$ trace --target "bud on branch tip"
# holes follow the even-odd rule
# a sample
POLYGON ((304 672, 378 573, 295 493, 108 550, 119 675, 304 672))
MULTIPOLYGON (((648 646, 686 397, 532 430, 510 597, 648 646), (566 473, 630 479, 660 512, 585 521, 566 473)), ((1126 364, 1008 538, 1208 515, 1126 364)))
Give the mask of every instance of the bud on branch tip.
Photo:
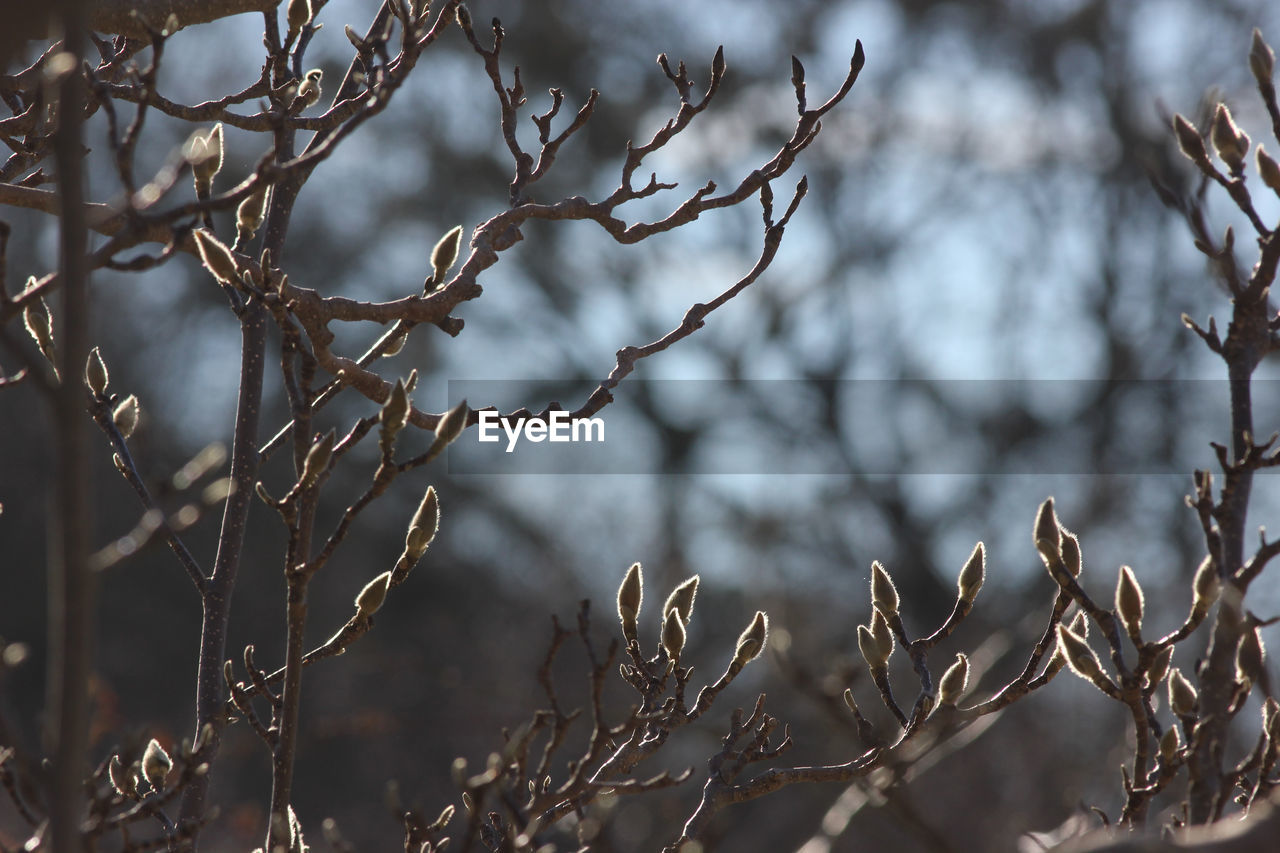
POLYGON ((643 582, 641 563, 635 562, 629 568, 617 593, 617 608, 624 637, 628 643, 637 639, 637 621, 643 600, 643 582))

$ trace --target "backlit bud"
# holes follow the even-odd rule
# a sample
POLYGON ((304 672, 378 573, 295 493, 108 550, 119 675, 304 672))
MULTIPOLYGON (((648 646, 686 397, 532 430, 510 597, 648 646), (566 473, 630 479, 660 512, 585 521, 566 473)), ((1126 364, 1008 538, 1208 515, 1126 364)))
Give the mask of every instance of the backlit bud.
POLYGON ((1170 706, 1175 715, 1182 717, 1192 716, 1195 712, 1195 707, 1198 699, 1196 690, 1184 676, 1179 669, 1175 667, 1170 672, 1168 679, 1168 693, 1170 706))
POLYGON ((1122 566, 1120 570, 1115 595, 1116 611, 1123 625, 1131 636, 1136 637, 1140 632, 1144 609, 1144 595, 1130 567, 1122 566))
POLYGON ((734 666, 743 666, 758 657, 763 650, 767 641, 768 623, 767 615, 762 611, 757 611, 752 621, 739 637, 736 646, 733 662, 734 666))
MULTIPOLYGON (((26 302, 23 313, 24 325, 41 352, 50 363, 56 367, 56 351, 52 331, 52 316, 47 304, 42 299, 26 302)), ((28 288, 34 284, 34 278, 28 280, 28 288)))
POLYGON ((873 611, 870 627, 870 633, 876 644, 877 652, 880 657, 886 661, 891 657, 895 647, 895 639, 887 618, 882 611, 877 609, 873 611))
POLYGON ((108 775, 113 788, 120 796, 136 800, 138 796, 137 787, 137 776, 127 771, 117 754, 113 754, 108 765, 108 775))
POLYGON ((1203 617, 1219 596, 1220 584, 1215 565, 1211 557, 1207 555, 1202 561, 1196 572, 1193 581, 1193 597, 1192 612, 1198 617, 1203 617))
POLYGON ((263 184, 260 188, 243 200, 237 208, 237 227, 239 232, 250 237, 256 232, 263 222, 269 193, 269 185, 263 184))
POLYGON ((939 682, 938 689, 938 701, 940 705, 954 705, 966 689, 969 672, 969 664, 967 658, 964 654, 958 654, 956 660, 945 672, 939 682))
POLYGON ((635 562, 629 568, 617 593, 617 608, 624 637, 628 643, 637 640, 637 621, 643 600, 643 582, 641 563, 635 562))
POLYGON ((130 395, 117 405, 112 414, 113 421, 124 438, 129 438, 137 427, 140 417, 140 408, 136 395, 130 395))
POLYGON ((323 472, 327 469, 332 457, 332 453, 336 439, 335 430, 331 430, 311 446, 305 459, 303 470, 299 482, 303 488, 308 488, 314 485, 323 472))
POLYGON ((296 34, 307 24, 312 20, 313 13, 310 0, 290 0, 287 9, 287 16, 288 30, 290 34, 296 34))
POLYGON ((410 407, 408 394, 402 379, 397 381, 393 388, 379 414, 379 419, 382 425, 382 431, 384 444, 390 443, 401 429, 406 425, 410 407))
POLYGON ((98 347, 94 347, 91 351, 87 360, 85 370, 85 382, 95 397, 103 397, 109 382, 109 374, 98 347))
POLYGON ((1262 711, 1263 730, 1267 737, 1274 742, 1280 738, 1280 706, 1275 697, 1268 697, 1263 704, 1262 711))
POLYGON ((983 543, 978 542, 959 575, 957 583, 959 600, 972 604, 984 582, 985 576, 985 551, 983 543))
POLYGON ((459 252, 462 232, 462 226, 458 225, 453 228, 442 237, 433 248, 430 260, 433 270, 433 281, 437 284, 441 283, 445 276, 456 260, 459 252))
POLYGON ((238 266, 230 249, 205 229, 196 229, 192 234, 203 264, 216 279, 227 284, 236 284, 239 280, 238 266))
POLYGON ((205 136, 195 133, 187 144, 186 157, 192 168, 197 194, 203 196, 209 193, 214 178, 222 168, 224 156, 224 148, 222 122, 218 122, 205 136))
POLYGON ((148 744, 145 750, 142 761, 142 770, 143 774, 154 790, 158 791, 163 789, 168 774, 172 767, 172 760, 154 737, 148 744))
POLYGON ((437 423, 433 446, 445 447, 459 436, 465 427, 469 414, 469 409, 465 399, 444 414, 437 423))
POLYGON ((1229 168, 1233 174, 1243 169, 1245 155, 1249 146, 1249 138, 1235 123, 1226 104, 1219 104, 1214 114, 1211 132, 1211 137, 1215 150, 1219 157, 1229 168))
POLYGON ((1209 167, 1207 152, 1203 138, 1193 125, 1184 117, 1180 115, 1175 115, 1173 122, 1175 133, 1180 149, 1184 155, 1203 168, 1209 167))
POLYGON ((1033 534, 1035 546, 1047 564, 1061 559, 1061 532, 1055 511, 1053 498, 1049 497, 1041 504, 1036 517, 1033 534))
POLYGON ((357 596, 355 600, 357 611, 357 616, 367 617, 373 615, 384 603, 391 580, 391 572, 387 571, 380 574, 368 583, 364 587, 357 596))
POLYGON ((1072 577, 1079 578, 1082 568, 1082 554, 1077 536, 1064 530, 1063 529, 1061 541, 1061 556, 1063 564, 1072 577))
POLYGON ((1058 646, 1071 669, 1084 679, 1097 683, 1105 677, 1095 653, 1084 638, 1067 627, 1060 624, 1057 626, 1058 646))
POLYGON ((670 659, 678 662, 681 653, 686 640, 686 630, 677 610, 673 608, 668 610, 664 619, 661 634, 661 643, 670 659))
POLYGON ((1251 47, 1249 55, 1249 62, 1251 71, 1259 84, 1269 83, 1273 75, 1275 56, 1272 50, 1263 39, 1259 29, 1255 28, 1252 33, 1251 47))
POLYGON ((405 548, 406 556, 415 563, 423 554, 434 538, 438 529, 440 516, 438 498, 433 486, 429 486, 412 519, 406 537, 405 548))
POLYGON ((700 580, 699 576, 695 574, 684 582, 677 586, 668 597, 663 606, 664 617, 673 610, 677 612, 682 623, 687 626, 689 624, 700 580))
POLYGON ((1159 684, 1165 677, 1168 673, 1174 653, 1174 649, 1173 645, 1168 645, 1161 649, 1153 660, 1148 673, 1148 684, 1152 686, 1159 684))
POLYGON ((853 714, 858 714, 859 710, 854 696, 850 688, 846 688, 843 693, 842 697, 846 705, 853 714))
POLYGON ((887 618, 899 612, 899 596, 895 586, 890 576, 879 561, 873 561, 872 566, 871 591, 873 605, 876 609, 885 613, 887 618))
POLYGON ((1178 750, 1180 744, 1180 740, 1177 726, 1170 726, 1164 733, 1159 742, 1159 753, 1162 761, 1167 763, 1174 758, 1178 750))
POLYGON ((1258 681, 1264 672, 1265 651, 1258 628, 1245 629, 1240 639, 1236 656, 1236 680, 1241 682, 1248 681, 1252 683, 1258 681))

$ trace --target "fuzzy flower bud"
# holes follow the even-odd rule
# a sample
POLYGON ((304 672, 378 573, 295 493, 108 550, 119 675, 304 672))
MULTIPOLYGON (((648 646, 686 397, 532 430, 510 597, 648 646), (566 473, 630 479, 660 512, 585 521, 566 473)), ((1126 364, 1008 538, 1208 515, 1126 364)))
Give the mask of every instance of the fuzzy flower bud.
POLYGON ((303 470, 299 482, 303 488, 308 488, 314 485, 321 475, 327 468, 331 460, 336 438, 335 430, 330 430, 317 442, 312 445, 305 458, 303 470))
POLYGON ((440 516, 438 498, 433 486, 429 486, 412 519, 406 535, 405 546, 405 553, 411 562, 417 562, 435 537, 438 529, 440 516))
POLYGON ((437 423, 433 448, 441 449, 456 439, 465 428, 469 414, 469 409, 465 399, 444 414, 437 423))
POLYGON ((1235 123, 1226 104, 1219 104, 1215 111, 1211 131, 1211 137, 1216 153, 1233 174, 1237 174, 1243 170, 1245 156, 1251 142, 1248 137, 1235 123))
POLYGON ((1168 691, 1170 706, 1175 715, 1182 717, 1192 716, 1195 712, 1195 708, 1198 698, 1196 690, 1176 666, 1170 672, 1168 679, 1168 691))
POLYGON ((197 131, 188 142, 186 148, 186 158, 192 169, 197 196, 207 196, 211 189, 213 180, 223 166, 224 148, 222 123, 218 122, 207 134, 202 135, 197 131))
POLYGON ((1144 595, 1130 567, 1122 566, 1120 570, 1115 595, 1115 607, 1120 620, 1131 637, 1137 637, 1140 632, 1144 609, 1144 595))
POLYGON ((886 617, 890 617, 899 612, 899 596, 895 586, 889 574, 879 561, 873 561, 872 566, 871 591, 873 607, 884 613, 886 617))
POLYGON ((1170 726, 1164 733, 1159 742, 1159 753, 1162 761, 1167 764, 1174 758, 1180 745, 1180 740, 1178 730, 1176 726, 1170 726))
POLYGON ((1246 629, 1240 638, 1236 656, 1236 680, 1240 682, 1257 682, 1264 673, 1265 659, 1265 649, 1258 628, 1246 629))
POLYGON ((392 573, 388 571, 380 574, 366 584, 354 600, 357 610, 357 617, 365 617, 372 616, 384 603, 389 587, 392 573))
POLYGON ((120 402, 113 411, 112 416, 113 421, 123 437, 127 439, 131 436, 137 427, 140 419, 140 407, 136 395, 130 395, 120 402))
POLYGON ((160 744, 153 738, 149 742, 144 752, 142 763, 142 770, 143 774, 154 790, 158 791, 163 789, 168 774, 172 767, 172 761, 160 744))
POLYGON ((617 609, 624 637, 628 643, 638 640, 637 622, 643 599, 643 582, 641 563, 635 562, 629 568, 617 593, 617 609))
POLYGON ((1086 639, 1060 623, 1057 627, 1058 646, 1070 667, 1077 675, 1096 684, 1105 678, 1099 661, 1086 639))
POLYGON ((221 241, 204 229, 196 229, 192 234, 203 264, 216 279, 227 284, 235 284, 239 279, 239 270, 233 254, 221 241))
POLYGON ((1249 63, 1251 71, 1259 84, 1270 83, 1274 71, 1275 55, 1271 48, 1264 40, 1259 29, 1253 28, 1249 58, 1249 63))
POLYGON ((1082 569, 1082 553, 1077 536, 1063 529, 1061 543, 1061 555, 1063 564, 1070 575, 1076 578, 1080 576, 1082 569))
POLYGON ((120 796, 131 799, 138 799, 137 785, 138 780, 135 774, 126 770, 117 754, 113 754, 108 765, 108 775, 113 788, 120 796))
POLYGON ((94 347, 91 351, 87 360, 85 370, 85 382, 95 397, 103 397, 109 382, 109 374, 98 347, 94 347))
POLYGON ((983 543, 979 541, 974 548, 970 556, 959 574, 957 582, 959 600, 969 604, 973 603, 984 582, 985 576, 985 551, 983 543))
POLYGON ((661 643, 671 661, 678 661, 686 640, 686 630, 677 610, 673 608, 667 612, 663 622, 661 633, 661 643))
POLYGON ((310 0, 290 0, 287 9, 287 17, 288 31, 291 35, 295 35, 307 24, 312 20, 313 14, 310 0))
POLYGON ((1152 686, 1159 684, 1168 674, 1174 653, 1174 645, 1167 645, 1159 652, 1153 660, 1148 673, 1148 684, 1152 686))
MULTIPOLYGON (((52 315, 46 303, 42 299, 29 301, 24 308, 23 315, 25 327, 43 355, 56 368, 56 352, 52 330, 52 315)), ((34 279, 28 279, 28 287, 32 286, 34 279)))
POLYGON ((966 689, 969 672, 969 664, 967 658, 964 654, 958 654, 955 662, 948 668, 939 681, 938 692, 938 701, 940 705, 950 705, 954 706, 966 689))
POLYGON ((433 270, 432 280, 436 284, 443 282, 445 276, 458 257, 462 232, 462 226, 458 225, 448 231, 435 245, 432 251, 430 259, 433 270))
POLYGON ((679 617, 682 624, 686 626, 689 624, 698 588, 700 577, 695 574, 675 588, 667 598, 662 609, 664 620, 669 613, 675 611, 679 617))
POLYGON ((1220 584, 1215 565, 1211 557, 1207 555, 1199 566, 1193 579, 1193 597, 1192 612, 1198 618, 1202 618, 1217 599, 1220 591, 1220 584))
POLYGON ((260 188, 243 200, 237 208, 237 224, 238 232, 250 238, 261 225, 264 219, 269 192, 269 186, 264 183, 260 188))
POLYGON ((757 611, 751 622, 738 639, 733 660, 733 666, 743 666, 758 657, 763 650, 767 641, 768 625, 767 615, 762 611, 757 611))
POLYGON ((1173 124, 1175 133, 1179 147, 1183 154, 1203 169, 1211 168, 1203 138, 1191 122, 1181 115, 1174 115, 1173 124))
POLYGON ((1033 531, 1034 544, 1047 565, 1051 565, 1061 559, 1061 532, 1055 511, 1053 498, 1049 497, 1041 505, 1037 513, 1033 531))

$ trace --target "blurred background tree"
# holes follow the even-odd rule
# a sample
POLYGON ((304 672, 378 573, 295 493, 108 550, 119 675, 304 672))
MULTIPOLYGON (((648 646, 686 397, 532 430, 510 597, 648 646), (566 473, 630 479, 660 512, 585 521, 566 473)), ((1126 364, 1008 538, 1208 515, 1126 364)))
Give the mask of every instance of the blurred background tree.
MULTIPOLYGON (((669 84, 651 63, 659 52, 700 65, 723 43, 730 70, 717 106, 650 166, 685 189, 739 174, 778 146, 793 124, 789 55, 802 56, 816 92, 839 85, 857 37, 870 59, 856 90, 800 162, 811 189, 771 270, 679 347, 644 362, 603 415, 637 442, 606 448, 622 473, 432 474, 448 518, 417 583, 389 601, 376 630, 336 665, 311 671, 295 805, 305 821, 332 815, 355 842, 388 844, 396 825, 375 804, 392 778, 405 799, 431 805, 453 799, 448 767, 459 754, 478 763, 529 710, 549 612, 569 616, 580 597, 608 603, 627 564, 639 559, 660 590, 697 571, 704 581, 690 649, 714 668, 752 609, 770 611, 775 654, 727 698, 741 705, 767 687, 773 713, 792 724, 798 761, 854 749, 848 721, 831 713, 845 687, 868 692, 854 633, 869 612, 869 562, 883 560, 921 623, 941 621, 954 598, 954 577, 976 539, 988 543, 988 586, 956 649, 983 651, 992 687, 1022 663, 1001 654, 1035 636, 1048 595, 1028 533, 1036 503, 1053 493, 1104 590, 1122 561, 1139 570, 1150 602, 1170 601, 1173 626, 1204 543, 1183 497, 1227 426, 1220 369, 1178 319, 1222 311, 1224 296, 1170 201, 1205 206, 1210 222, 1237 221, 1239 212, 1199 192, 1198 177, 1171 140, 1167 115, 1225 99, 1245 129, 1265 126, 1244 61, 1251 28, 1280 33, 1272 3, 929 1, 470 3, 475 20, 503 19, 506 61, 519 64, 536 112, 558 86, 575 110, 593 86, 602 92, 596 116, 539 195, 599 194, 615 184, 620 151, 668 115, 669 84), (693 380, 708 381, 733 409, 708 408, 693 380)), ((456 401, 449 380, 510 380, 536 412, 546 383, 587 391, 610 371, 618 345, 654 340, 749 269, 757 251, 756 211, 734 209, 638 247, 620 247, 591 223, 535 224, 486 281, 486 296, 460 309, 468 327, 456 340, 414 335, 395 364, 421 370, 420 393, 437 411, 456 401)), ((918 774, 909 794, 856 798, 835 788, 799 787, 721 815, 724 849, 1011 849, 1022 833, 1057 826, 1087 803, 1115 811, 1122 795, 1113 768, 1124 745, 1123 717, 1076 679, 1063 679, 918 774)), ((436 238, 459 221, 468 230, 505 205, 510 165, 484 69, 455 29, 387 113, 324 165, 294 213, 290 279, 322 291, 385 299, 415 281, 436 238)), ((132 342, 110 353, 113 372, 145 401, 144 466, 166 473, 225 436, 234 410, 238 327, 197 263, 183 261, 140 276, 96 275, 96 339, 132 342)), ((192 698, 157 673, 187 673, 198 641, 199 615, 170 556, 154 546, 104 579, 94 685, 96 758, 128 732, 187 734, 192 698)), ((29 659, 1 672, 5 739, 34 740, 42 694, 45 424, 29 388, 0 396, 4 564, 0 634, 31 649, 29 659)), ((175 35, 162 87, 191 104, 249 84, 257 73, 261 22, 250 14, 175 35)), ((343 618, 372 567, 394 560, 418 486, 396 484, 398 506, 368 519, 312 598, 317 631, 343 618)), ((207 849, 238 849, 261 841, 268 772, 250 733, 230 729, 211 799, 229 804, 207 849)), ((693 788, 617 804, 596 842, 600 850, 656 849, 698 796, 693 788)), ((260 660, 279 660, 284 636, 270 636, 284 589, 277 569, 248 562, 241 576, 230 648, 256 642, 260 660)), ((337 79, 350 54, 340 23, 368 18, 370 4, 334 0, 308 57, 337 79)), ((9 270, 48 268, 56 247, 51 219, 12 217, 9 270)), ((137 513, 100 453, 99 538, 120 535, 137 513)), ((159 165, 190 128, 158 120, 139 157, 159 165)), ((251 520, 246 554, 279 552, 278 531, 260 505, 251 520)), ((1254 526, 1280 511, 1274 477, 1255 487, 1254 526)), ((1258 392, 1263 431, 1280 421, 1280 395, 1258 392)), ((228 152, 247 173, 255 153, 228 127, 228 152)), ((701 759, 710 743, 692 741, 672 758, 672 770, 701 759)), ((1280 597, 1260 588, 1254 608, 1270 616, 1280 597)), ((192 546, 210 548, 217 526, 203 522, 192 546)), ((277 395, 265 424, 285 423, 287 403, 277 395)), ((1255 199, 1271 220, 1280 204, 1255 199)))

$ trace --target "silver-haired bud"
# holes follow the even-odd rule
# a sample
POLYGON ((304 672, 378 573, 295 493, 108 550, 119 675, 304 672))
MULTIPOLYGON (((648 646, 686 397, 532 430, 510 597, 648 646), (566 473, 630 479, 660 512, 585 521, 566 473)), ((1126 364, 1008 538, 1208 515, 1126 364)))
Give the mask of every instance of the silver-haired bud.
POLYGON ((458 257, 462 232, 462 225, 457 225, 445 234, 435 245, 432 251, 430 260, 433 270, 433 281, 437 284, 443 282, 445 276, 458 257))
POLYGON ((86 362, 85 373, 85 382, 95 397, 101 398, 105 396, 105 392, 109 382, 109 373, 98 347, 94 347, 91 351, 86 362))
POLYGON ((662 611, 665 620, 667 614, 674 610, 678 615, 682 624, 686 626, 689 624, 700 580, 699 576, 695 574, 675 588, 670 594, 663 605, 662 611))
POLYGON ((1115 607, 1120 620, 1131 637, 1137 637, 1140 632, 1144 611, 1144 595, 1130 567, 1123 565, 1120 569, 1115 596, 1115 607))
POLYGON ((1198 697, 1196 690, 1178 668, 1174 667, 1170 672, 1168 678, 1168 693, 1171 710, 1179 717, 1188 717, 1194 715, 1198 697))
POLYGON ((978 542, 957 578, 958 599, 972 605, 985 580, 985 550, 982 542, 978 542))
POLYGON ((1059 624, 1057 628, 1058 646, 1071 669, 1081 677, 1096 684, 1105 678, 1101 665, 1092 649, 1085 638, 1076 633, 1066 626, 1059 624))
POLYGON ((300 479, 300 483, 303 488, 309 488, 314 485, 324 471, 328 468, 336 440, 335 430, 331 430, 311 446, 305 458, 303 470, 300 479))
POLYGON ((872 563, 871 591, 873 607, 884 613, 886 617, 891 617, 899 612, 899 596, 891 577, 878 560, 872 563))
POLYGON ((969 671, 969 665, 966 654, 957 654, 956 661, 948 668, 939 681, 938 690, 938 701, 940 705, 955 705, 967 687, 969 671))
POLYGON ((661 643, 671 661, 678 662, 686 640, 686 630, 677 610, 673 608, 667 612, 663 622, 661 633, 661 643))
POLYGON ((1254 27, 1252 34, 1249 62, 1251 71, 1259 84, 1264 85, 1270 83, 1273 75, 1275 59, 1275 55, 1269 45, 1265 42, 1259 29, 1254 27))
POLYGON ((391 572, 387 571, 380 574, 365 585, 355 599, 355 605, 357 609, 357 617, 365 617, 372 616, 384 603, 390 584, 391 572))
POLYGON ((136 395, 129 395, 116 406, 112 413, 113 422, 124 438, 129 439, 136 429, 140 420, 140 407, 136 395))
POLYGON ((643 582, 641 563, 635 562, 629 568, 617 593, 617 609, 624 637, 628 643, 637 640, 638 634, 637 620, 643 601, 643 582))
POLYGON ((767 614, 763 611, 757 611, 751 622, 738 638, 733 661, 733 666, 743 666, 758 657, 765 647, 767 641, 768 627, 768 621, 767 614))
POLYGON ((153 738, 149 742, 144 752, 141 765, 143 774, 154 790, 159 791, 163 789, 168 775, 172 767, 172 761, 158 741, 153 738))
POLYGON ((1243 171, 1245 156, 1249 147, 1249 138, 1236 124, 1227 106, 1220 103, 1215 110, 1211 131, 1212 142, 1219 157, 1234 175, 1243 171))
POLYGON ((1041 505, 1036 516, 1033 535, 1035 545, 1047 565, 1061 560, 1061 533, 1054 507, 1054 499, 1050 496, 1041 505))

